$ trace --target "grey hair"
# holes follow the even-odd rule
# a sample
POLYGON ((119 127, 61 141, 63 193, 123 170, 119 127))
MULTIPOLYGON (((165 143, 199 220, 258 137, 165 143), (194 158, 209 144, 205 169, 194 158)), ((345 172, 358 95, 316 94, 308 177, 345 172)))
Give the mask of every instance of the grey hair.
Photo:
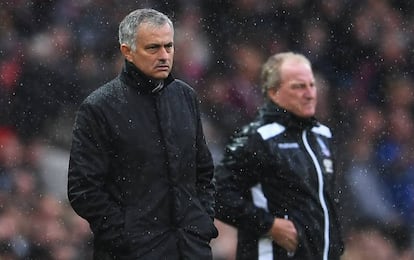
POLYGON ((281 83, 281 67, 283 63, 287 60, 296 60, 307 64, 311 67, 311 63, 308 58, 301 54, 292 52, 284 52, 280 53, 270 56, 267 60, 262 67, 261 76, 261 80, 262 92, 266 97, 267 90, 273 88, 278 88, 281 83))
POLYGON ((136 39, 138 30, 141 25, 145 23, 146 24, 157 27, 167 24, 169 24, 174 32, 173 22, 164 14, 160 12, 153 9, 145 8, 143 9, 138 9, 128 14, 121 22, 119 26, 119 44, 125 44, 131 48, 132 50, 136 50, 136 39))

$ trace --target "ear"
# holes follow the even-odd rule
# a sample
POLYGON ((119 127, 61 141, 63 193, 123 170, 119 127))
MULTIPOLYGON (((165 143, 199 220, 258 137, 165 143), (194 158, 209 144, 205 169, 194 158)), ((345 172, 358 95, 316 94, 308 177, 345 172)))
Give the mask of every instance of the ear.
POLYGON ((277 90, 279 89, 275 88, 269 88, 267 91, 268 98, 269 97, 271 98, 277 95, 277 90))
POLYGON ((132 62, 131 48, 127 45, 125 44, 121 44, 120 46, 120 50, 123 55, 125 58, 126 59, 130 62, 132 62))
POLYGON ((269 88, 267 91, 267 95, 269 99, 275 103, 277 103, 278 99, 278 88, 269 88))

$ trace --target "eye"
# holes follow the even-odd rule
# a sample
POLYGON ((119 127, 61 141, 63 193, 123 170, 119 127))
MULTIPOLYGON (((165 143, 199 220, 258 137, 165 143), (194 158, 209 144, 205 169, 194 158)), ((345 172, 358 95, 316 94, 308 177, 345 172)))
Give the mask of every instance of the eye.
POLYGON ((292 89, 299 89, 304 88, 307 86, 305 84, 299 83, 295 83, 291 85, 292 89))
POLYGON ((169 52, 173 49, 173 45, 174 44, 171 43, 167 44, 164 46, 167 52, 169 52))
POLYGON ((150 53, 154 54, 155 53, 157 52, 160 47, 159 45, 148 45, 145 49, 150 53))

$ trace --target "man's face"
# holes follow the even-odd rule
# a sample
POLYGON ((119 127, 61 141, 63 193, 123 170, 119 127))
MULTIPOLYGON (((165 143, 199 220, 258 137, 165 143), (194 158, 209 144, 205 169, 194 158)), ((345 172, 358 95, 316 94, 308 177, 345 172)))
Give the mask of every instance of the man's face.
POLYGON ((146 24, 142 24, 137 33, 136 46, 136 50, 134 51, 127 46, 121 44, 121 50, 128 61, 131 62, 147 76, 154 79, 166 79, 172 69, 174 52, 173 40, 174 34, 172 28, 167 24, 160 27, 156 27, 146 24))
POLYGON ((270 99, 281 107, 302 118, 308 118, 315 115, 317 100, 317 89, 316 89, 314 76, 311 67, 307 64, 303 62, 295 60, 287 60, 282 64, 281 71, 281 84, 279 88, 271 89, 269 91, 269 95, 270 99))

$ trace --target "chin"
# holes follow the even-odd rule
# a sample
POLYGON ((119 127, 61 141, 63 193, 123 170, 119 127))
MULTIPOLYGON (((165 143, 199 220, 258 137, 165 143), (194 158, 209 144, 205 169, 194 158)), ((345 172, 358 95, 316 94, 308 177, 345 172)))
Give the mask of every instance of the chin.
POLYGON ((164 73, 158 73, 154 75, 153 74, 153 78, 161 80, 162 79, 164 79, 168 77, 169 73, 170 72, 164 72, 166 73, 162 72, 164 73))
POLYGON ((303 113, 302 112, 301 117, 306 118, 310 118, 316 115, 314 114, 316 113, 303 113))

